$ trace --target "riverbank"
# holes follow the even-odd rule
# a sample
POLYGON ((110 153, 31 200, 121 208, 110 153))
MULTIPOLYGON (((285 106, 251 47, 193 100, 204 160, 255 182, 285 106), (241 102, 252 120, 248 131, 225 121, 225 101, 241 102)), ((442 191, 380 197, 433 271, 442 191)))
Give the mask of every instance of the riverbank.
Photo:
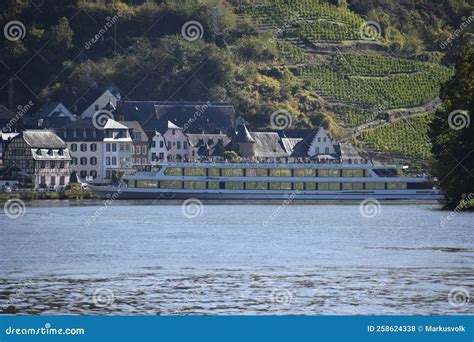
POLYGON ((66 190, 61 192, 49 191, 23 191, 4 193, 0 193, 0 202, 5 202, 11 199, 19 199, 27 201, 38 200, 75 200, 94 199, 98 199, 98 195, 89 190, 66 190))

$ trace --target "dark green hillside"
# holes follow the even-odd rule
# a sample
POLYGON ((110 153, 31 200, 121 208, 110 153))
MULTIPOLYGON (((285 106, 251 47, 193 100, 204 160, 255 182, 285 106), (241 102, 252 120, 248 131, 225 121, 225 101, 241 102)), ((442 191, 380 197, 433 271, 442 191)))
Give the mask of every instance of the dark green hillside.
MULTIPOLYGON (((387 0, 367 1, 324 0, 228 1, 207 1, 201 0, 127 1, 45 0, 40 5, 24 0, 20 1, 6 0, 0 18, 2 27, 14 19, 25 25, 25 36, 17 41, 2 39, 0 45, 0 102, 8 105, 8 90, 13 83, 15 107, 34 100, 35 108, 48 101, 62 101, 77 113, 108 86, 117 87, 127 100, 227 100, 256 128, 269 128, 271 113, 282 108, 293 115, 293 127, 309 127, 321 124, 328 126, 333 135, 347 139, 370 123, 384 125, 391 116, 401 112, 408 116, 435 110, 441 85, 452 76, 451 56, 459 43, 466 39, 474 24, 450 44, 441 45, 472 11, 473 6, 464 1, 447 1, 437 8, 426 0, 416 5, 407 0, 399 1, 397 7, 387 0), (200 26, 197 39, 185 39, 182 34, 183 24, 195 20, 200 26)), ((419 150, 420 146, 412 149, 407 146, 401 152, 419 150)), ((404 142, 400 144, 417 144, 416 140, 404 142)), ((361 141, 362 146, 373 146, 368 142, 361 141)), ((368 136, 359 134, 358 140, 368 136)))

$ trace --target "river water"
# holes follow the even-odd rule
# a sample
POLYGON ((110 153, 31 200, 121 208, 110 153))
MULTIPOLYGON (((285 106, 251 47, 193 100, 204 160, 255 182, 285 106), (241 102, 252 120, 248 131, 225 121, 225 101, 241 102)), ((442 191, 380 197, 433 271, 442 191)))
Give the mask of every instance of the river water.
POLYGON ((28 203, 24 215, 13 219, 0 213, 0 312, 19 314, 112 314, 116 315, 269 314, 325 315, 330 314, 474 314, 473 298, 474 288, 474 213, 457 213, 452 215, 435 205, 406 205, 382 204, 372 218, 362 214, 358 205, 202 205, 187 211, 180 205, 156 205, 119 202, 104 206, 102 202, 87 205, 50 201, 37 206, 28 203))

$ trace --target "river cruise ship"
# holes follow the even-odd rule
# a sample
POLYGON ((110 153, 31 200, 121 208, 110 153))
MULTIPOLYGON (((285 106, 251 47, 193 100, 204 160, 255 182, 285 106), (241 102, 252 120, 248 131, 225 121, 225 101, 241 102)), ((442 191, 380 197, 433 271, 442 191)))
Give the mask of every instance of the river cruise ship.
POLYGON ((127 199, 182 199, 195 198, 205 200, 284 200, 290 198, 294 200, 361 200, 369 198, 380 200, 440 200, 444 198, 443 194, 425 177, 404 176, 400 174, 400 166, 375 166, 371 164, 303 164, 275 163, 222 163, 164 162, 151 167, 146 171, 139 171, 124 174, 118 185, 92 186, 93 190, 102 198, 127 199))

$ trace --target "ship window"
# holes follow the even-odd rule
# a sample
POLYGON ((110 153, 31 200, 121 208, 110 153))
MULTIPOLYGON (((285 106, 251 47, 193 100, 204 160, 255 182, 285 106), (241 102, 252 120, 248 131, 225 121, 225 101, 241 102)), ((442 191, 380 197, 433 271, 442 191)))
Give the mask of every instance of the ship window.
POLYGON ((222 176, 233 176, 233 174, 232 169, 228 168, 223 168, 222 171, 222 176))
POLYGON ((292 183, 290 182, 281 182, 281 189, 284 190, 291 190, 292 188, 292 183))
POLYGON ((329 172, 329 177, 340 177, 340 170, 336 169, 332 169, 328 170, 329 172))
POLYGON ((185 168, 184 170, 184 174, 187 176, 205 176, 206 174, 206 169, 204 168, 185 168))
POLYGON ((225 186, 226 189, 241 190, 243 189, 244 183, 242 182, 227 182, 226 181, 225 186))
POLYGON ((291 170, 289 169, 270 169, 270 176, 275 177, 290 177, 291 175, 291 170))
POLYGON ((209 168, 208 171, 208 175, 211 176, 219 176, 220 174, 219 170, 221 169, 218 168, 209 168))
POLYGON ((132 180, 128 181, 128 187, 133 188, 137 187, 136 186, 136 182, 135 180, 132 180))
POLYGON ((407 188, 407 183, 387 183, 387 189, 392 190, 403 190, 407 188))
POLYGON ((353 188, 353 187, 352 183, 342 183, 342 190, 352 190, 353 188))
POLYGON ((205 189, 206 187, 206 182, 197 182, 189 181, 184 183, 184 187, 187 189, 205 189))
POLYGON ((268 183, 266 182, 257 182, 257 189, 260 190, 268 190, 268 183))
POLYGON ((305 185, 306 190, 316 190, 316 183, 314 182, 306 182, 305 185))
POLYGON ((208 182, 208 189, 219 189, 219 182, 208 182))
MULTIPOLYGON (((272 190, 280 190, 281 184, 280 186, 280 182, 270 182, 269 185, 269 189, 272 190)), ((271 171, 273 171, 272 169, 271 171)))
POLYGON ((365 183, 365 189, 372 190, 384 190, 385 188, 385 183, 365 183))
POLYGON ((147 186, 147 181, 143 180, 137 180, 136 185, 137 188, 146 188, 147 186))
POLYGON ((245 185, 245 189, 250 190, 255 190, 257 187, 257 182, 246 182, 245 185))
POLYGON ((353 172, 353 177, 364 177, 364 170, 360 169, 356 170, 352 170, 353 172))
POLYGON ((182 176, 182 168, 176 168, 170 167, 172 168, 167 168, 165 171, 165 175, 170 176, 182 176))
POLYGON ((302 182, 296 182, 294 183, 293 184, 293 189, 296 190, 304 190, 304 183, 302 182))
POLYGON ((233 176, 242 177, 244 174, 244 169, 233 169, 233 176))
POLYGON ((158 181, 156 180, 148 180, 147 185, 148 188, 157 188, 158 186, 158 181))
POLYGON ((256 170, 256 173, 258 177, 267 177, 268 175, 268 169, 262 169, 264 168, 260 169, 260 168, 256 170))
POLYGON ((329 170, 327 169, 321 169, 319 170, 318 171, 318 176, 321 177, 329 177, 329 170))
POLYGON ((363 188, 363 183, 352 183, 352 186, 353 190, 362 190, 363 188))
POLYGON ((160 182, 161 188, 166 189, 181 189, 182 187, 182 182, 180 181, 162 181, 160 182))
POLYGON ((246 169, 245 171, 245 175, 248 177, 253 177, 257 176, 257 170, 255 169, 246 169))
POLYGON ((316 176, 316 170, 314 169, 296 169, 294 170, 296 178, 297 177, 312 177, 316 176))

